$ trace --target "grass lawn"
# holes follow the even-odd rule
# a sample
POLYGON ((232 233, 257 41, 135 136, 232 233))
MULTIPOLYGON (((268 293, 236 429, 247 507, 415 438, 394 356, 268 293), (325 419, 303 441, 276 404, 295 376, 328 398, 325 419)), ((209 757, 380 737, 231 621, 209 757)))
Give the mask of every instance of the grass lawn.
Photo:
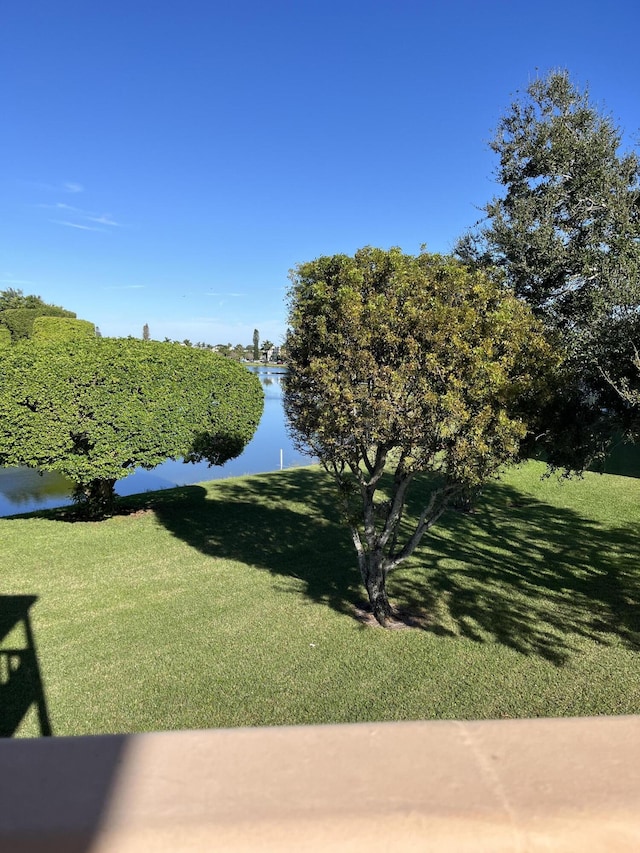
MULTIPOLYGON (((46 513, 0 520, 2 552, 0 616, 5 595, 38 596, 30 612, 53 734, 60 735, 212 727, 442 718, 483 718, 640 713, 640 479, 592 473, 571 481, 542 480, 543 465, 531 462, 486 489, 474 514, 448 513, 408 564, 391 576, 390 592, 395 602, 423 615, 422 629, 385 630, 362 623, 355 614, 364 601, 349 535, 339 524, 328 479, 319 468, 305 468, 174 489, 121 500, 132 512, 101 523, 69 522, 46 513)), ((37 715, 31 710, 16 733, 38 735, 37 715)), ((23 645, 19 628, 4 638, 3 647, 23 645)), ((12 700, 0 670, 0 701, 12 700)))

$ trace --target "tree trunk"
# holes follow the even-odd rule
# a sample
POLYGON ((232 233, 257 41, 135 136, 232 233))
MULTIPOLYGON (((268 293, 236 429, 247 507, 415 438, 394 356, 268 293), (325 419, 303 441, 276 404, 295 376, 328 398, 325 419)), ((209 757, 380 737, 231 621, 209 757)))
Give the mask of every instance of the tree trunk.
POLYGON ((348 482, 343 469, 334 464, 333 471, 325 463, 325 468, 336 478, 344 504, 344 512, 349 524, 363 584, 366 588, 373 615, 382 627, 387 627, 387 620, 393 615, 386 589, 386 580, 389 572, 412 554, 424 534, 440 517, 447 507, 452 495, 460 489, 458 485, 448 485, 434 490, 416 523, 413 533, 400 550, 396 550, 397 536, 402 516, 407 489, 413 477, 413 472, 396 471, 394 482, 394 491, 390 501, 376 504, 374 498, 378 482, 384 470, 386 454, 379 449, 374 463, 365 460, 365 466, 371 474, 370 481, 366 481, 359 468, 354 464, 348 463, 354 477, 358 480, 360 488, 363 527, 350 520, 357 517, 350 503, 351 492, 344 484, 348 482))
POLYGON ((112 512, 115 499, 115 479, 97 479, 84 484, 78 484, 74 491, 74 499, 79 505, 86 516, 91 519, 98 519, 103 518, 112 512))
POLYGON ((366 559, 366 577, 364 580, 372 610, 374 616, 381 626, 387 627, 387 620, 391 615, 391 607, 388 598, 386 588, 386 573, 384 569, 383 557, 381 554, 369 553, 366 559))

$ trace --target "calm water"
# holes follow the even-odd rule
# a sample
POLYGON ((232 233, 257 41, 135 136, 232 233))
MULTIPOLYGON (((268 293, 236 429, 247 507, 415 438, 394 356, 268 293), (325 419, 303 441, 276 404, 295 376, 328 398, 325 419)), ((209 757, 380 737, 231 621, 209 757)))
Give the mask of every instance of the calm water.
MULTIPOLYGON (((206 463, 188 464, 170 460, 150 471, 139 469, 116 484, 116 491, 120 496, 210 480, 276 470, 280 467, 280 451, 282 450, 284 468, 310 463, 310 458, 297 452, 293 446, 287 432, 282 400, 284 369, 275 367, 249 367, 259 375, 265 395, 264 413, 253 439, 238 458, 218 467, 211 467, 206 463)), ((71 504, 71 484, 61 475, 49 472, 40 473, 32 468, 0 468, 0 516, 71 504)))

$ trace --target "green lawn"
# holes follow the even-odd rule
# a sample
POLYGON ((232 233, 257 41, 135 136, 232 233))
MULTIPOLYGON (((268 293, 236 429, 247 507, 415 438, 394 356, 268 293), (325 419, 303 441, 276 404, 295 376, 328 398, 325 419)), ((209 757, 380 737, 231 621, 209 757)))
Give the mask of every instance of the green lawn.
MULTIPOLYGON (((2 595, 36 595, 32 620, 53 734, 60 735, 208 727, 444 718, 640 713, 640 546, 636 528, 640 512, 640 479, 592 473, 571 481, 542 480, 543 465, 531 462, 485 490, 474 514, 448 513, 412 560, 390 579, 394 600, 423 615, 422 628, 386 631, 363 623, 354 614, 363 601, 349 534, 339 525, 328 480, 318 468, 298 469, 159 492, 122 501, 135 512, 100 523, 70 522, 45 514, 0 520, 2 595)), ((30 711, 17 734, 39 734, 36 713, 30 711)), ((0 670, 0 702, 15 699, 5 685, 0 670)), ((18 629, 2 645, 21 645, 18 629)))

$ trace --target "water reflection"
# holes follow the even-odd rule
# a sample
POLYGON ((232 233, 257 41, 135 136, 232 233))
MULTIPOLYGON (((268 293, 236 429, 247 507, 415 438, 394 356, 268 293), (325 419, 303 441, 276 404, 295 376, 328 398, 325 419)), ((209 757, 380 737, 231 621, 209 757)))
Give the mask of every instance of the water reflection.
POLYGON ((70 485, 69 481, 63 476, 55 472, 40 472, 35 469, 23 468, 6 468, 0 467, 0 507, 3 499, 9 500, 12 506, 28 511, 34 501, 53 501, 52 506, 59 505, 60 498, 68 496, 70 485))
MULTIPOLYGON (((116 484, 116 492, 121 496, 196 482, 275 470, 280 467, 281 450, 283 467, 290 467, 310 463, 310 458, 298 452, 293 446, 287 432, 283 403, 283 380, 287 369, 278 366, 248 367, 259 375, 265 396, 264 412, 256 433, 241 455, 222 466, 211 467, 205 462, 190 464, 169 460, 150 471, 139 469, 116 484)), ((26 468, 0 468, 0 516, 46 508, 69 505, 72 484, 61 475, 51 472, 41 472, 26 468)))

